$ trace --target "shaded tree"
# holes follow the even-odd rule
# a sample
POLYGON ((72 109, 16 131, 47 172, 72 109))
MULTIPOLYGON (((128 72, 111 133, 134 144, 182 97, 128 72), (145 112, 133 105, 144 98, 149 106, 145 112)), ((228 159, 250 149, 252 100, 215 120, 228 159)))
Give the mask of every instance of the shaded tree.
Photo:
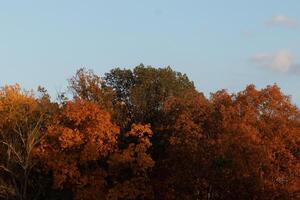
POLYGON ((153 178, 153 183, 157 200, 158 199, 206 199, 205 192, 206 192, 207 184, 205 178, 208 169, 207 167, 207 163, 210 159, 209 148, 211 147, 210 143, 210 139, 206 134, 207 125, 210 115, 210 108, 209 101, 200 93, 192 91, 188 93, 183 97, 173 97, 166 100, 164 104, 160 132, 164 134, 163 142, 165 147, 164 156, 160 155, 160 158, 155 167, 153 178))
POLYGON ((152 145, 150 139, 153 134, 150 125, 133 124, 130 131, 125 134, 125 137, 122 142, 121 140, 123 148, 119 148, 117 151, 112 154, 108 162, 109 166, 109 170, 110 178, 112 185, 111 189, 109 190, 108 199, 116 200, 121 199, 153 199, 154 197, 153 190, 150 183, 150 178, 149 173, 152 169, 155 163, 151 157, 149 153, 149 149, 152 145))

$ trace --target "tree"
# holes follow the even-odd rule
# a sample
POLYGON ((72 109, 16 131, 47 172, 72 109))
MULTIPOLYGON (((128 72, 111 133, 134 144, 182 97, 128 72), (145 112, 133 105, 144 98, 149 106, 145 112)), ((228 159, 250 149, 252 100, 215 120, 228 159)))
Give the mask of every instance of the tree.
POLYGON ((177 98, 169 99, 164 105, 164 120, 163 127, 171 136, 166 151, 166 156, 157 163, 154 177, 155 193, 159 195, 157 198, 177 199, 178 197, 182 199, 299 199, 299 183, 300 179, 298 171, 299 161, 300 114, 298 109, 291 103, 288 97, 283 95, 277 86, 270 86, 261 90, 256 90, 254 86, 250 85, 243 91, 236 94, 230 94, 223 90, 213 94, 209 101, 191 94, 185 98, 177 98))
POLYGON ((40 162, 42 166, 53 174, 53 184, 54 188, 61 189, 65 187, 71 189, 75 196, 75 199, 100 199, 104 196, 105 192, 107 172, 103 168, 101 162, 105 161, 111 152, 115 150, 117 143, 117 137, 119 133, 118 127, 111 122, 109 113, 102 110, 95 104, 75 97, 75 101, 69 101, 62 110, 56 117, 52 124, 48 126, 47 135, 43 139, 39 146, 35 151, 35 156, 40 162))
POLYGON ((75 199, 117 199, 121 198, 130 199, 134 199, 144 197, 151 197, 151 187, 146 186, 149 181, 148 173, 155 164, 148 152, 148 150, 151 145, 150 139, 152 132, 149 125, 133 125, 131 131, 125 134, 121 142, 119 136, 119 128, 111 122, 110 114, 102 109, 96 104, 76 97, 74 101, 69 101, 56 116, 52 124, 48 126, 47 134, 43 139, 38 147, 34 152, 34 157, 39 161, 41 166, 45 169, 45 173, 50 173, 53 177, 53 185, 54 189, 62 190, 68 188, 72 191, 75 199))
POLYGON ((108 162, 110 179, 112 183, 112 186, 109 191, 107 198, 112 200, 125 199, 154 199, 153 189, 151 186, 150 177, 149 175, 155 163, 150 154, 149 149, 152 145, 149 139, 152 137, 153 133, 149 125, 133 124, 130 131, 125 134, 125 138, 121 141, 120 148, 115 152, 111 156, 108 162))
POLYGON ((112 103, 112 110, 109 111, 112 117, 112 119, 120 128, 122 135, 129 131, 133 123, 146 124, 150 123, 154 134, 151 140, 152 144, 152 157, 157 159, 164 149, 164 142, 161 142, 165 136, 159 132, 158 127, 160 126, 163 104, 165 100, 171 97, 183 97, 188 92, 196 92, 193 82, 189 80, 187 76, 178 72, 174 71, 169 67, 163 68, 155 68, 150 66, 146 67, 141 64, 133 69, 134 70, 116 68, 105 74, 104 78, 100 78, 91 71, 87 71, 82 69, 77 72, 70 82, 70 87, 73 88, 74 95, 84 99, 91 100, 99 105, 112 103), (104 100, 108 103, 103 103, 103 98, 96 98, 94 97, 103 96, 108 91, 112 92, 111 98, 104 100))
POLYGON ((49 98, 46 96, 40 99, 35 99, 33 92, 26 91, 22 91, 18 84, 11 86, 4 86, 0 91, 0 132, 0 171, 1 173, 0 180, 2 188, 0 191, 0 196, 9 199, 18 199, 25 200, 33 197, 35 186, 34 178, 31 177, 33 169, 35 164, 31 157, 33 149, 34 149, 44 135, 43 129, 46 125, 47 121, 50 117, 51 113, 47 111, 46 102, 49 103, 49 98))
POLYGON ((109 87, 113 88, 117 95, 117 101, 121 101, 128 108, 131 118, 131 123, 150 123, 154 126, 159 117, 163 102, 169 97, 174 96, 184 96, 185 92, 191 90, 195 90, 193 82, 191 82, 185 74, 173 71, 170 67, 162 68, 155 68, 150 66, 146 67, 141 64, 132 70, 118 68, 113 70, 105 75, 105 84, 109 87))
POLYGON ((131 70, 116 68, 109 73, 105 74, 105 85, 112 88, 117 93, 117 98, 115 101, 115 111, 113 115, 116 122, 121 128, 121 132, 125 132, 129 130, 132 123, 150 124, 154 133, 151 139, 152 144, 151 151, 152 158, 156 160, 160 158, 165 149, 165 138, 169 137, 159 130, 162 117, 162 110, 164 102, 169 98, 174 97, 184 97, 189 92, 195 92, 195 88, 193 82, 189 80, 187 76, 173 70, 169 67, 163 68, 155 68, 150 66, 146 67, 142 64, 131 70))
POLYGON ((104 80, 93 72, 92 70, 88 70, 84 68, 80 68, 76 73, 74 76, 69 79, 69 88, 72 92, 74 96, 74 97, 78 97, 89 101, 94 102, 100 106, 104 109, 109 112, 112 112, 112 101, 114 97, 114 95, 110 88, 105 87, 104 84, 104 80))
POLYGON ((210 108, 209 101, 200 93, 192 91, 181 97, 173 97, 166 100, 163 109, 162 121, 160 129, 160 133, 164 135, 160 140, 164 145, 165 149, 159 153, 160 158, 158 160, 154 170, 153 178, 156 197, 158 199, 206 199, 205 193, 206 191, 205 176, 208 172, 208 166, 205 166, 210 157, 209 153, 210 149, 210 145, 209 139, 206 134, 206 128, 210 115, 210 108))
POLYGON ((215 144, 212 152, 211 166, 208 176, 211 196, 220 199, 242 198, 243 199, 295 199, 299 198, 299 176, 296 169, 299 165, 299 140, 300 134, 299 123, 300 118, 299 111, 290 101, 289 97, 283 95, 278 87, 274 85, 258 91, 253 85, 249 85, 245 90, 235 94, 229 94, 225 91, 221 91, 212 95, 211 102, 213 110, 208 132, 211 136, 215 138, 215 144))
POLYGON ((300 110, 292 104, 290 98, 282 93, 276 84, 262 89, 256 89, 254 85, 247 86, 245 90, 237 93, 230 93, 224 90, 213 93, 209 99, 196 90, 192 82, 186 76, 169 68, 154 68, 141 65, 131 69, 113 69, 102 78, 90 70, 80 69, 69 81, 69 87, 73 93, 73 98, 69 100, 62 94, 59 102, 52 102, 45 88, 39 86, 37 95, 32 91, 22 90, 19 85, 5 86, 0 89, 0 199, 79 199, 135 200, 142 199, 199 199, 216 200, 239 199, 275 200, 280 199, 293 200, 300 199, 300 110))

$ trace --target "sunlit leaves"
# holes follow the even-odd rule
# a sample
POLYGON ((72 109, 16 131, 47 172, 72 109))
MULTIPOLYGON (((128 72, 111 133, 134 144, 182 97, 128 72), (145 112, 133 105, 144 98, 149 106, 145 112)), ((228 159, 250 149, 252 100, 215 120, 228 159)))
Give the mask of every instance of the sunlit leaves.
POLYGON ((100 193, 94 194, 90 190, 102 189, 105 184, 104 178, 106 177, 106 173, 97 166, 96 161, 105 158, 109 153, 113 151, 116 146, 116 139, 119 131, 117 127, 110 122, 109 114, 99 109, 95 104, 79 99, 75 99, 74 102, 67 102, 62 111, 58 113, 53 122, 48 128, 47 133, 40 145, 35 152, 35 157, 39 160, 41 165, 45 168, 45 171, 51 171, 53 175, 53 184, 54 188, 71 187, 77 199, 82 199, 81 195, 86 194, 85 199, 98 199, 100 193), (89 192, 91 196, 87 196, 89 192))

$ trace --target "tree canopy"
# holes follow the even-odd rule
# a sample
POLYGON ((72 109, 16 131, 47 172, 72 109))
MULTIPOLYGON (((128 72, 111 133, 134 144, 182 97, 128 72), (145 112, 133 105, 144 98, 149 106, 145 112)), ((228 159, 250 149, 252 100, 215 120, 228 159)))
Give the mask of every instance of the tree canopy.
POLYGON ((3 86, 0 91, 0 199, 19 200, 39 199, 118 200, 163 199, 201 199, 212 200, 245 199, 269 200, 282 199, 300 199, 300 111, 280 89, 276 84, 258 90, 254 85, 249 85, 243 90, 236 93, 220 90, 207 97, 196 89, 193 82, 184 74, 175 71, 169 67, 157 68, 141 65, 129 69, 116 68, 101 76, 90 70, 84 68, 80 69, 70 78, 68 87, 73 96, 69 98, 62 98, 60 102, 53 101, 45 88, 39 87, 38 92, 23 90, 19 85, 3 86))

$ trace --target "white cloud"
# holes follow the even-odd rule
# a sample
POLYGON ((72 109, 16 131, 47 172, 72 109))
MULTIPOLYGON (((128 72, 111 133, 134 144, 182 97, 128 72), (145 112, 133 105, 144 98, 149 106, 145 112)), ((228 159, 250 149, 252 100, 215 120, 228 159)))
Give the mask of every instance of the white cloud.
POLYGON ((293 61, 294 61, 292 54, 288 51, 286 50, 281 50, 277 52, 272 54, 258 54, 253 56, 251 60, 261 66, 267 68, 280 72, 285 73, 289 72, 294 71, 294 67, 296 66, 293 61))
POLYGON ((277 15, 275 16, 270 20, 266 23, 268 26, 278 26, 290 28, 294 28, 298 26, 298 22, 285 15, 277 15))

